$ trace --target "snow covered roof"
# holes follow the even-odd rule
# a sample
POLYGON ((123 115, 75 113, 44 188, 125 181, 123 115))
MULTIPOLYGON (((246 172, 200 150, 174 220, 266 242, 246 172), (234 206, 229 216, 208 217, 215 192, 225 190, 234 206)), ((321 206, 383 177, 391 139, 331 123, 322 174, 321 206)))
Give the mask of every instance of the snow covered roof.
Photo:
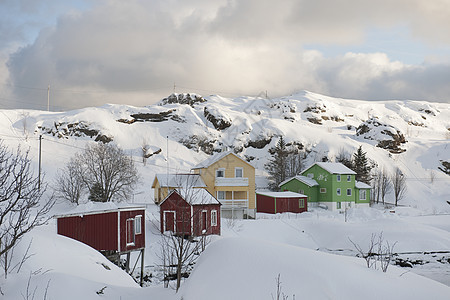
POLYGON ((275 198, 292 198, 307 197, 307 196, 302 194, 289 191, 286 191, 282 192, 257 192, 257 194, 263 195, 275 198))
MULTIPOLYGON (((316 162, 315 165, 317 165, 332 174, 351 174, 355 175, 357 173, 347 167, 341 163, 323 162, 316 162)), ((312 167, 311 165, 310 169, 312 167)))
POLYGON ((205 189, 201 188, 189 188, 187 189, 182 189, 174 190, 162 201, 161 201, 160 205, 165 202, 166 198, 167 200, 171 194, 175 192, 181 196, 187 202, 192 205, 218 204, 222 204, 205 189))
POLYGON ((299 175, 292 177, 280 183, 279 186, 283 185, 288 182, 292 180, 292 179, 296 179, 301 182, 302 182, 307 185, 311 187, 313 186, 317 186, 318 185, 317 181, 311 178, 304 176, 300 175, 299 175))
POLYGON ((201 162, 192 168, 193 169, 197 169, 206 168, 210 166, 216 162, 229 155, 230 154, 234 155, 235 156, 243 161, 248 164, 251 165, 246 161, 237 155, 232 151, 230 150, 231 151, 226 151, 214 154, 205 160, 201 162))
POLYGON ((370 189, 371 187, 371 186, 363 182, 357 181, 355 183, 355 187, 358 189, 370 189))
POLYGON ((145 206, 136 206, 136 204, 121 203, 111 202, 90 202, 92 201, 86 203, 78 205, 78 206, 71 210, 66 213, 62 214, 55 215, 52 217, 56 218, 86 215, 104 213, 128 210, 146 210, 145 206))
MULTIPOLYGON (((156 174, 155 179, 157 179, 161 187, 169 187, 198 188, 202 188, 207 187, 203 180, 199 174, 156 174)), ((155 180, 152 187, 154 188, 155 180)))

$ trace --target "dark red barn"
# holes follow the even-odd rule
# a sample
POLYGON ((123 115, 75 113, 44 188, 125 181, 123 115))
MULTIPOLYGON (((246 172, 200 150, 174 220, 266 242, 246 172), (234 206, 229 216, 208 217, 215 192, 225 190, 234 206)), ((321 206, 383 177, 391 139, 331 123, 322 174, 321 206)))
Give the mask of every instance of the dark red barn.
POLYGON ((55 216, 57 219, 57 233, 61 235, 66 236, 84 243, 99 251, 112 260, 118 262, 122 254, 127 254, 126 265, 127 272, 129 271, 130 255, 130 251, 140 251, 141 267, 141 284, 142 286, 143 266, 143 259, 145 244, 145 207, 119 207, 109 209, 94 211, 80 212, 64 215, 55 216))
POLYGON ((207 191, 201 188, 195 188, 193 189, 181 189, 181 191, 173 190, 160 204, 160 221, 161 227, 160 229, 162 233, 169 231, 180 235, 189 236, 211 235, 210 234, 220 235, 221 228, 220 219, 220 205, 222 204, 207 191))
POLYGON ((286 191, 284 192, 256 192, 257 208, 257 212, 268 213, 273 214, 286 212, 299 213, 307 211, 307 196, 305 195, 293 192, 286 191))

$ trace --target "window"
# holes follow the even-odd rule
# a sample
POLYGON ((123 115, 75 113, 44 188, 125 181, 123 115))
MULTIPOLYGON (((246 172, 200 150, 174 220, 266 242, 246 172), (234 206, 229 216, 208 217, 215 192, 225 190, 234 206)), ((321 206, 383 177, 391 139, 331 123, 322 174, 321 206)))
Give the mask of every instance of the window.
POLYGON ((314 174, 313 173, 309 173, 308 172, 307 177, 311 179, 314 178, 314 174))
POLYGON ((347 190, 347 196, 351 196, 352 194, 352 190, 353 189, 349 188, 347 190))
POLYGON ((299 208, 304 208, 304 199, 299 199, 299 208))
POLYGON ((341 194, 341 188, 337 188, 336 192, 339 197, 341 194))
POLYGON ((135 234, 140 234, 142 233, 141 230, 142 215, 139 215, 135 217, 135 234))
POLYGON ((221 169, 217 169, 216 172, 216 177, 225 177, 225 169, 223 168, 219 168, 221 169))
POLYGON ((360 190, 359 192, 359 196, 360 200, 366 200, 366 190, 360 190))
POLYGON ((320 188, 320 193, 326 193, 326 188, 320 188))
POLYGON ((134 221, 134 220, 135 219, 131 218, 126 220, 126 244, 129 245, 134 245, 135 241, 134 221))
POLYGON ((217 194, 217 199, 220 200, 224 200, 225 198, 225 191, 218 191, 217 194))
POLYGON ((351 175, 347 175, 347 182, 351 182, 351 175))
POLYGON ((217 212, 216 210, 212 210, 211 213, 211 226, 217 226, 217 212))
POLYGON ((337 209, 341 209, 341 202, 337 202, 336 205, 337 209))
POLYGON ((243 176, 243 168, 237 167, 235 169, 235 177, 238 178, 242 178, 243 176))
POLYGON ((337 177, 337 182, 340 182, 341 180, 341 175, 337 175, 336 179, 337 177))
POLYGON ((304 190, 300 189, 298 191, 299 194, 304 194, 304 190))

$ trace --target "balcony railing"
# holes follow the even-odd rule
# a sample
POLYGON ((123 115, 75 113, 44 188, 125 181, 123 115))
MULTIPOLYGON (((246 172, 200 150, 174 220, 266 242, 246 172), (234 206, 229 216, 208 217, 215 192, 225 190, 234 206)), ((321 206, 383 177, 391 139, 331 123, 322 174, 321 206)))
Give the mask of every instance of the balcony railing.
POLYGON ((230 178, 220 177, 216 177, 215 182, 215 186, 249 186, 249 182, 248 178, 230 178))
POLYGON ((222 205, 222 208, 226 208, 224 209, 231 208, 247 208, 248 206, 248 199, 236 199, 230 200, 232 199, 223 200, 219 199, 219 201, 222 205))

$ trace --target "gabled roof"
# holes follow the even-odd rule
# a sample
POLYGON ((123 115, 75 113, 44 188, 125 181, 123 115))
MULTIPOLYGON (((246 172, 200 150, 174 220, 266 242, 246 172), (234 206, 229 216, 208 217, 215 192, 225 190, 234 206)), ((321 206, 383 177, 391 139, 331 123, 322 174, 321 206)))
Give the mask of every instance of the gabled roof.
POLYGON ((371 189, 371 186, 363 182, 357 181, 355 183, 355 187, 358 189, 371 189))
POLYGON ((151 187, 154 188, 156 184, 156 180, 158 181, 161 187, 184 188, 205 188, 206 186, 203 180, 199 174, 193 174, 187 173, 189 174, 156 174, 155 178, 151 187))
POLYGON ((187 189, 183 189, 173 190, 163 199, 159 205, 162 205, 165 201, 167 199, 174 193, 176 193, 181 197, 188 203, 191 205, 200 205, 217 204, 221 205, 222 204, 205 189, 201 188, 197 189, 189 188, 187 189))
POLYGON ((247 164, 253 167, 252 165, 239 156, 237 155, 232 151, 226 151, 218 153, 217 153, 211 156, 205 160, 201 162, 192 168, 192 169, 196 169, 207 168, 218 161, 231 154, 238 158, 247 164))
POLYGON ((340 174, 355 175, 356 173, 341 163, 323 162, 316 162, 311 166, 301 173, 303 173, 303 174, 315 165, 317 165, 328 172, 332 174, 340 174))
POLYGON ((310 178, 305 176, 299 175, 292 177, 284 181, 279 184, 279 187, 292 180, 295 179, 309 186, 310 187, 314 186, 318 186, 319 185, 316 180, 310 178))
POLYGON ((263 195, 275 198, 298 198, 307 197, 307 196, 302 194, 289 191, 285 191, 281 192, 257 192, 257 194, 263 195))

